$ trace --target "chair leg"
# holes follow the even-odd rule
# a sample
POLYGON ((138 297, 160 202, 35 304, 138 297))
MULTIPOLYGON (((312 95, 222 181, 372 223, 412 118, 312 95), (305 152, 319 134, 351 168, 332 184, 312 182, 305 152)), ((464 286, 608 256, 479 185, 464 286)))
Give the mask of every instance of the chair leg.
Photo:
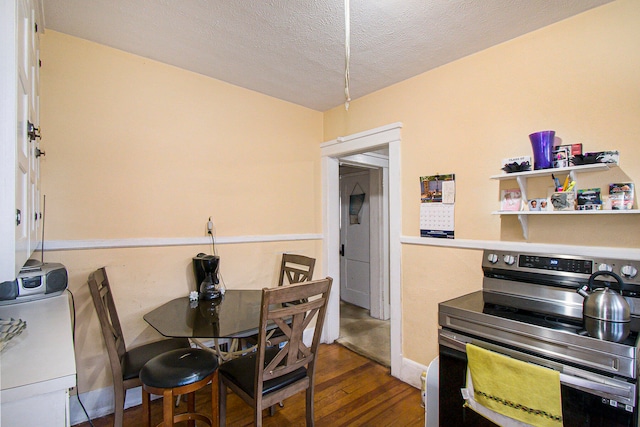
MULTIPOLYGON (((218 405, 219 427, 226 427, 226 409, 227 393, 227 389, 225 385, 222 381, 222 377, 216 372, 217 381, 218 387, 217 394, 218 392, 218 405)), ((212 389, 214 388, 214 385, 212 381, 212 389)), ((213 389, 212 391, 212 398, 214 393, 213 389)), ((212 404, 213 406, 213 399, 212 404)))
POLYGON ((149 393, 147 393, 143 388, 142 393, 142 411, 143 423, 143 427, 150 427, 151 421, 150 397, 149 393))
POLYGON ((261 396, 257 395, 253 400, 254 420, 254 426, 257 427, 262 427, 263 419, 263 410, 265 409, 263 405, 261 396))
POLYGON ((126 393, 126 391, 123 386, 115 386, 114 389, 114 427, 123 427, 124 404, 126 393))
POLYGON ((306 389, 306 423, 307 427, 314 427, 314 394, 312 384, 306 389))
POLYGON ((163 395, 163 420, 164 426, 172 426, 174 417, 174 409, 172 391, 171 389, 165 389, 163 395))
POLYGON ((220 426, 219 408, 217 403, 219 399, 219 392, 218 372, 217 369, 211 382, 211 402, 212 406, 211 411, 212 409, 211 415, 212 414, 211 418, 213 426, 220 426))

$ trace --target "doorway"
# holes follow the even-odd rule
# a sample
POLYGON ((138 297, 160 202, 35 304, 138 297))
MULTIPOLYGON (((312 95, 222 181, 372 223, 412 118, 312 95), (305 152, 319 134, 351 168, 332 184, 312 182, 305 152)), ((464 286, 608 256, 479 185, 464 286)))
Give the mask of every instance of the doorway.
POLYGON ((388 317, 390 321, 390 346, 391 374, 400 378, 402 361, 402 351, 400 279, 400 237, 401 223, 400 218, 401 208, 400 185, 400 122, 338 139, 321 144, 321 156, 323 195, 322 206, 324 243, 323 248, 323 274, 334 278, 334 284, 330 298, 323 334, 323 342, 333 342, 339 338, 340 330, 340 199, 339 194, 340 186, 339 169, 341 164, 364 165, 382 175, 381 208, 380 225, 370 229, 380 230, 379 243, 379 276, 385 284, 382 289, 387 291, 388 309, 388 317))
MULTIPOLYGON (((382 169, 351 164, 344 160, 340 167, 340 303, 340 334, 337 342, 354 351, 385 366, 390 368, 390 327, 388 317, 388 280, 383 280, 380 267, 381 246, 380 237, 384 234, 381 225, 385 222, 380 218, 383 212, 382 169)), ((389 158, 384 151, 377 153, 367 153, 363 157, 377 155, 380 161, 389 158)))

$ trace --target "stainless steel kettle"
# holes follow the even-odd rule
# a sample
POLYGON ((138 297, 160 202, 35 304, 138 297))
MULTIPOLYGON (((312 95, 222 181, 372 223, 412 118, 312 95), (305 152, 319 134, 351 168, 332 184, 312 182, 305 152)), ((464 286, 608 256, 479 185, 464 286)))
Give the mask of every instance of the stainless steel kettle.
POLYGON ((613 272, 603 271, 599 271, 592 274, 589 278, 588 284, 581 287, 577 292, 584 297, 583 306, 583 317, 585 328, 590 336, 608 341, 620 342, 628 337, 630 330, 630 306, 623 296, 619 293, 611 289, 612 282, 601 282, 602 287, 591 291, 595 284, 595 277, 602 275, 609 275, 616 279, 620 292, 624 284, 622 278, 613 272))

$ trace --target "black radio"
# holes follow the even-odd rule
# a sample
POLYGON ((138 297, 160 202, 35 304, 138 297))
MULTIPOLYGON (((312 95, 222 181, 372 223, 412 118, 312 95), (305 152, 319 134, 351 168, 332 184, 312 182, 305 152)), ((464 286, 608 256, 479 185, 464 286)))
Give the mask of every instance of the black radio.
POLYGON ((0 305, 3 305, 35 300, 59 295, 67 289, 68 281, 68 275, 65 266, 59 263, 43 263, 39 267, 33 268, 23 269, 15 280, 0 283, 0 305))

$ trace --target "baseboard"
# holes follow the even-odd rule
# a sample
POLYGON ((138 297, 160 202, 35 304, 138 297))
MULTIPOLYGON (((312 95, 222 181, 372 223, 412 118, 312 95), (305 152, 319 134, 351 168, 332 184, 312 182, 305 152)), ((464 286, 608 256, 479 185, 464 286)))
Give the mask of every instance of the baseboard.
POLYGON ((404 382, 413 386, 419 389, 421 388, 421 376, 423 372, 427 372, 428 367, 403 357, 402 359, 400 371, 398 378, 404 382))
MULTIPOLYGON (((114 398, 113 387, 107 387, 80 394, 78 400, 78 395, 74 395, 70 396, 70 425, 76 425, 88 421, 87 416, 79 402, 79 399, 86 410, 88 415, 92 420, 98 418, 108 415, 114 412, 114 398)), ((141 405, 142 399, 141 387, 137 387, 132 389, 127 390, 125 401, 125 409, 134 406, 141 405)))

